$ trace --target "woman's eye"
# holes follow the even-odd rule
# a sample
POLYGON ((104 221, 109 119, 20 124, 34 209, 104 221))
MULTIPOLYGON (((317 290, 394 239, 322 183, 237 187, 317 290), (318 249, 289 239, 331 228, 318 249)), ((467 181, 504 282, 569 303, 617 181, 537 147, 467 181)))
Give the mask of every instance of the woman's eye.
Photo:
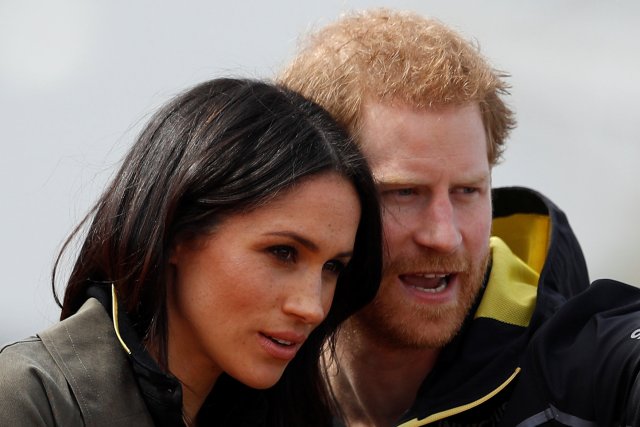
POLYGON ((328 262, 324 264, 324 270, 333 273, 337 275, 345 268, 345 264, 340 261, 335 260, 331 261, 328 261, 328 262))
POLYGON ((284 262, 291 263, 296 261, 297 252, 296 252, 295 248, 288 246, 276 246, 269 248, 269 252, 275 256, 279 260, 284 262))

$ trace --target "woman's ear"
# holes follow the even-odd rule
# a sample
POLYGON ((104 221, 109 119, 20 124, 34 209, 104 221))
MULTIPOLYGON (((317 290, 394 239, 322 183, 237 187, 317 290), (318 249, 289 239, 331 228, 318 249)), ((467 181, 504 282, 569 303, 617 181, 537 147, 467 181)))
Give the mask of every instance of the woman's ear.
POLYGON ((171 246, 168 260, 168 264, 172 266, 177 266, 180 260, 188 259, 187 257, 191 257, 194 251, 202 250, 207 244, 207 235, 202 236, 183 236, 175 239, 171 246))
POLYGON ((175 239, 171 246, 168 261, 169 265, 175 266, 178 264, 180 259, 184 259, 185 256, 189 256, 190 252, 197 249, 202 242, 199 238, 193 238, 184 237, 175 239))
POLYGON ((183 246, 185 245, 181 242, 179 243, 175 243, 171 246, 168 261, 169 265, 175 266, 178 262, 180 255, 184 250, 183 246))

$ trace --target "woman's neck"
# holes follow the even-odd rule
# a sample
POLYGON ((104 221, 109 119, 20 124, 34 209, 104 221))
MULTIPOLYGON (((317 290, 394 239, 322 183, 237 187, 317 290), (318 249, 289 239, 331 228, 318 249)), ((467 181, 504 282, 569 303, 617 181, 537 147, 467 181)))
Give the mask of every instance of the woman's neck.
MULTIPOLYGON (((205 360, 196 360, 192 354, 185 354, 186 345, 182 345, 180 337, 174 337, 170 332, 167 345, 166 366, 167 371, 177 378, 181 385, 182 391, 182 410, 183 420, 186 426, 191 427, 197 426, 197 416, 199 411, 207 397, 209 395, 221 373, 205 360)), ((148 341, 145 346, 154 359, 160 364, 159 357, 159 349, 148 341)))
POLYGON ((205 400, 209 392, 203 395, 200 393, 195 392, 187 385, 181 381, 183 394, 183 403, 182 412, 183 420, 187 427, 197 427, 197 415, 205 400))
POLYGON ((199 360, 195 360, 187 354, 181 354, 181 346, 172 346, 170 343, 168 354, 168 366, 169 372, 175 376, 180 382, 182 386, 182 393, 183 415, 189 426, 196 426, 195 422, 199 411, 207 397, 213 388, 220 374, 213 369, 206 361, 199 360))

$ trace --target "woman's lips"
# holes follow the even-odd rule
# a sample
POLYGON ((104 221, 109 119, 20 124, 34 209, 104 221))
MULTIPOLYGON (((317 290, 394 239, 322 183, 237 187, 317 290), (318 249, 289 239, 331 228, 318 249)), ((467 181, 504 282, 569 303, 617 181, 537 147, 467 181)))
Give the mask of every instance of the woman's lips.
POLYGON ((258 334, 259 338, 259 342, 265 351, 274 358, 289 361, 293 359, 306 339, 305 335, 300 334, 293 332, 279 332, 275 333, 265 332, 261 332, 258 334))

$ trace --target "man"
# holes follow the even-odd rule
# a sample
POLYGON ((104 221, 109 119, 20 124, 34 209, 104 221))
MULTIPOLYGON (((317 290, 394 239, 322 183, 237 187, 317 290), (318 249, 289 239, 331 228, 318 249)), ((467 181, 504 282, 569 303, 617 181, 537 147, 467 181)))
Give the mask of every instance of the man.
POLYGON ((640 425, 640 382, 635 380, 640 367, 640 298, 638 289, 606 280, 590 287, 583 255, 563 213, 543 195, 524 188, 491 189, 491 172, 501 156, 506 138, 516 122, 504 99, 507 93, 506 75, 493 69, 477 48, 440 22, 415 15, 381 9, 350 15, 316 33, 278 80, 323 105, 356 139, 368 159, 380 191, 387 251, 382 285, 374 302, 346 322, 336 340, 336 360, 326 361, 329 385, 337 400, 336 416, 349 426, 432 425, 460 426, 611 425, 640 425))

